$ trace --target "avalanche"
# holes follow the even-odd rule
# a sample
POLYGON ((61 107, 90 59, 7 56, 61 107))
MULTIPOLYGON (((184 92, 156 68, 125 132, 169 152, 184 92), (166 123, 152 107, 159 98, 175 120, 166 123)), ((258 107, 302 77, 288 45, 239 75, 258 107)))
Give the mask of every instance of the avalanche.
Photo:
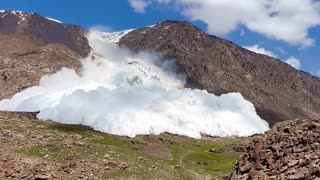
POLYGON ((141 52, 137 54, 125 49, 118 48, 115 44, 124 35, 130 31, 120 33, 104 33, 92 32, 87 36, 94 51, 88 58, 81 60, 83 66, 80 74, 76 74, 75 70, 64 68, 55 74, 42 77, 38 85, 27 89, 17 94, 11 99, 0 101, 0 110, 13 111, 41 112, 36 117, 42 120, 49 120, 66 124, 76 124, 89 126, 98 131, 112 134, 132 137, 145 134, 159 134, 164 132, 197 138, 201 138, 201 134, 213 136, 247 136, 258 133, 262 133, 269 129, 268 124, 257 115, 253 104, 243 98, 240 93, 231 93, 220 96, 216 96, 205 91, 184 88, 185 76, 176 73, 174 60, 165 60, 156 55, 141 52))

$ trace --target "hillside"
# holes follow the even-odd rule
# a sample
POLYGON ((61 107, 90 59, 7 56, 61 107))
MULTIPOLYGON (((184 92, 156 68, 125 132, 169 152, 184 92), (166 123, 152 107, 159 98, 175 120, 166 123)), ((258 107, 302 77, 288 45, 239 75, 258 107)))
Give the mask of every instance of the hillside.
POLYGON ((50 74, 59 70, 63 67, 80 68, 80 64, 79 59, 88 55, 91 49, 85 36, 86 31, 77 26, 64 24, 42 17, 35 13, 28 13, 17 11, 1 11, 0 14, 0 99, 8 98, 20 91, 26 88, 37 84, 43 75, 50 74))
POLYGON ((320 80, 317 78, 303 72, 295 70, 294 68, 281 61, 265 55, 261 55, 240 47, 233 43, 214 36, 209 36, 189 23, 184 22, 166 21, 157 25, 132 31, 120 39, 119 45, 137 51, 146 51, 159 53, 163 56, 168 58, 175 59, 181 71, 187 75, 187 86, 193 88, 204 89, 210 92, 218 95, 230 92, 240 92, 247 99, 254 104, 260 116, 272 125, 279 121, 320 115, 320 80))

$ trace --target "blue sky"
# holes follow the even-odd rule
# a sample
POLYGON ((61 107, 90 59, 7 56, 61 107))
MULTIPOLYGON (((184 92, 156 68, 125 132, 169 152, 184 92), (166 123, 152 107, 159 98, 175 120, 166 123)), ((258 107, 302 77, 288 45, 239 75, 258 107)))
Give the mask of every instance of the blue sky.
POLYGON ((90 28, 96 26, 101 26, 108 30, 115 31, 126 29, 136 28, 154 24, 168 19, 173 20, 178 20, 189 21, 196 25, 208 33, 217 35, 221 37, 232 41, 241 46, 253 47, 255 44, 260 53, 262 48, 268 52, 272 52, 278 58, 285 61, 291 57, 297 60, 301 63, 300 69, 315 75, 320 75, 320 53, 319 49, 320 41, 320 6, 318 0, 278 0, 277 3, 272 0, 263 0, 259 1, 253 0, 242 1, 222 0, 205 0, 201 1, 195 0, 115 0, 111 1, 95 0, 80 0, 76 1, 56 0, 7 0, 0 3, 0 9, 9 10, 18 10, 31 12, 35 12, 43 16, 54 18, 66 23, 79 25, 85 28, 90 28))

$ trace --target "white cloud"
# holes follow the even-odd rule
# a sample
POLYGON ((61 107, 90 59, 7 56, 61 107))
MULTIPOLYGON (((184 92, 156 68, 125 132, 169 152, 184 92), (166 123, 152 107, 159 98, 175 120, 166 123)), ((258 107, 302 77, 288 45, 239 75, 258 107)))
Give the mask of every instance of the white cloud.
POLYGON ((144 0, 128 0, 130 5, 134 10, 137 13, 143 13, 145 12, 145 8, 148 7, 148 6, 150 3, 144 0))
POLYGON ((293 67, 298 70, 301 68, 301 64, 299 60, 293 57, 289 57, 291 58, 288 58, 285 62, 293 67))
POLYGON ((272 57, 277 58, 277 55, 270 51, 265 49, 264 48, 259 46, 258 44, 250 46, 245 46, 243 47, 251 51, 261 54, 267 55, 272 57))
POLYGON ((285 50, 280 47, 279 47, 275 49, 277 50, 275 51, 277 51, 283 55, 287 54, 286 53, 285 50))
POLYGON ((320 69, 316 72, 316 76, 320 77, 320 69))
POLYGON ((240 36, 244 36, 245 35, 245 31, 242 29, 240 29, 240 36))
POLYGON ((153 2, 163 3, 174 2, 183 15, 194 21, 199 20, 207 24, 207 29, 209 33, 220 35, 225 35, 235 30, 241 25, 252 31, 260 34, 272 39, 284 41, 292 45, 298 45, 304 47, 311 46, 314 44, 314 40, 308 34, 309 29, 320 25, 320 3, 315 0, 242 0, 240 1, 228 0, 172 0, 153 0, 153 2))
POLYGON ((170 0, 155 0, 156 2, 164 4, 168 4, 172 1, 170 0))

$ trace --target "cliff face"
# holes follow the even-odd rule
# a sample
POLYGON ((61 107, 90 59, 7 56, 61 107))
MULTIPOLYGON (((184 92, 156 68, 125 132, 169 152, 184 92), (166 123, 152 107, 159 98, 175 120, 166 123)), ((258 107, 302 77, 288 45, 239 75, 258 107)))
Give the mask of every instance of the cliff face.
POLYGON ((0 99, 7 98, 26 88, 37 84, 43 75, 54 73, 63 67, 75 68, 77 69, 81 67, 79 60, 82 57, 86 57, 89 53, 91 49, 87 39, 85 36, 86 31, 77 26, 63 24, 40 16, 34 13, 27 13, 16 11, 1 11, 0 14, 0 99))
POLYGON ((119 45, 137 51, 141 50, 160 53, 163 57, 175 59, 181 71, 187 75, 187 86, 191 88, 205 89, 214 94, 221 94, 231 92, 240 92, 243 96, 254 104, 260 116, 265 119, 272 125, 276 122, 291 119, 314 116, 318 117, 320 113, 320 80, 305 73, 296 70, 287 64, 268 56, 255 53, 240 47, 230 42, 214 36, 210 36, 188 23, 167 21, 152 27, 138 29, 131 32, 121 38, 119 45))

